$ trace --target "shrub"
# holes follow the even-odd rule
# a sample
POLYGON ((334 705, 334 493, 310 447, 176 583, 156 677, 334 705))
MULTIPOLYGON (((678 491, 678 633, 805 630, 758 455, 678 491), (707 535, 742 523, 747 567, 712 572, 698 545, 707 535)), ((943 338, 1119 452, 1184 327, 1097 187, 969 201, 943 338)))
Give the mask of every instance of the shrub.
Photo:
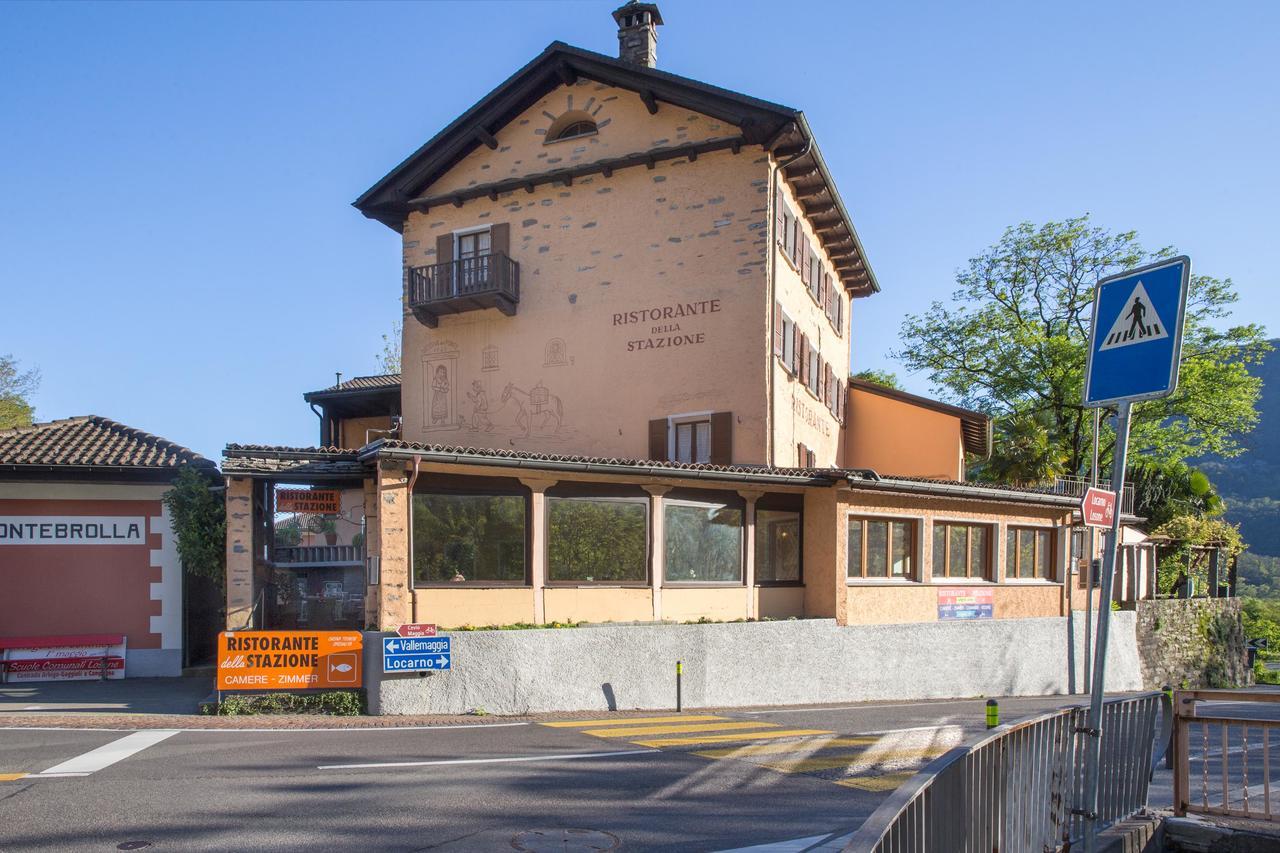
POLYGON ((224 698, 217 710, 217 715, 228 716, 253 715, 316 714, 334 716, 359 716, 365 714, 365 698, 362 691, 326 691, 315 693, 274 693, 251 695, 233 694, 224 698))

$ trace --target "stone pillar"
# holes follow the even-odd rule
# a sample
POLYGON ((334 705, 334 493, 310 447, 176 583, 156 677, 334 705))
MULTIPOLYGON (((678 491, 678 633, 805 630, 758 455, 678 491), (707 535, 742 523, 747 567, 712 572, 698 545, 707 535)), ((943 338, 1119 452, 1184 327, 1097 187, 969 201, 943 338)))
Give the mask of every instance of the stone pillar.
POLYGON ((738 494, 745 500, 744 525, 744 584, 746 593, 745 600, 745 618, 754 620, 757 616, 755 548, 756 536, 756 505, 759 498, 763 496, 763 492, 757 491, 740 490, 738 494))
POLYGON ((408 488, 408 478, 403 463, 387 461, 380 463, 377 474, 377 518, 379 534, 380 569, 381 581, 379 589, 378 630, 395 630, 399 625, 413 621, 413 601, 414 591, 409 550, 409 527, 411 515, 411 503, 408 488))
POLYGON ((555 484, 556 480, 526 479, 520 481, 531 490, 531 537, 530 574, 534 605, 533 624, 545 624, 545 608, 544 593, 546 578, 547 535, 546 498, 545 491, 555 484))
POLYGON ((365 544, 366 592, 364 613, 366 626, 377 626, 379 619, 381 580, 377 586, 368 585, 368 570, 371 560, 380 559, 380 514, 378 510, 378 479, 376 474, 363 479, 363 500, 365 524, 365 544))
POLYGON ((244 477, 228 477, 225 495, 226 511, 226 609, 225 624, 226 630, 238 630, 252 627, 253 609, 255 597, 253 539, 254 520, 253 501, 255 480, 244 477))
POLYGON ((665 573, 665 536, 663 496, 671 490, 671 486, 660 486, 648 485, 643 487, 650 495, 651 563, 651 574, 653 617, 654 622, 662 620, 662 590, 665 573))

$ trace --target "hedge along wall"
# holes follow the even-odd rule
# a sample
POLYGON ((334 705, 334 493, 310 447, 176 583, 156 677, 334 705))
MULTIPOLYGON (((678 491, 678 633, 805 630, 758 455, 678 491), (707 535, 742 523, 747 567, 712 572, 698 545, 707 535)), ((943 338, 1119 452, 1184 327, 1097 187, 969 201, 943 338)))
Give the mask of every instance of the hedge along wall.
MULTIPOLYGON (((840 627, 828 619, 751 623, 598 626, 582 628, 460 632, 452 634, 452 672, 382 675, 380 633, 366 633, 366 677, 370 714, 460 714, 478 710, 501 715, 561 711, 674 708, 676 660, 684 662, 683 698, 687 708, 993 696, 1060 694, 1068 690, 1067 620, 1063 617, 840 627)), ((1113 613, 1107 682, 1108 691, 1138 690, 1141 685, 1133 612, 1113 613)), ((1077 688, 1082 682, 1083 619, 1075 625, 1077 688)))
POLYGON ((1167 684, 1175 688, 1234 687, 1249 683, 1251 676, 1247 666, 1246 641, 1242 625, 1240 599, 1187 598, 1137 601, 1137 641, 1144 689, 1158 689, 1167 684))

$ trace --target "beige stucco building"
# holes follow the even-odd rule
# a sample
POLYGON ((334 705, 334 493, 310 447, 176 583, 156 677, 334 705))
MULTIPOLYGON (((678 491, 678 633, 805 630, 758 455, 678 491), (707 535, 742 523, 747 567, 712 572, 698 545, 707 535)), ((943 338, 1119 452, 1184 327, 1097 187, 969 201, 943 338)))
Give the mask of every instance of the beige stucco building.
POLYGON ((966 458, 990 452, 990 425, 983 415, 850 379, 850 317, 880 286, 803 112, 655 69, 658 7, 632 2, 616 11, 621 55, 615 59, 556 42, 408 157, 355 202, 357 209, 403 235, 403 370, 400 376, 360 377, 305 396, 321 419, 320 449, 228 445, 228 627, 365 626, 386 631, 406 622, 433 622, 445 627, 565 621, 630 622, 825 617, 847 624, 1062 615, 1067 612, 1073 497, 966 484, 966 458), (360 528, 327 552, 278 542, 276 488, 285 484, 341 493, 340 520, 360 528))

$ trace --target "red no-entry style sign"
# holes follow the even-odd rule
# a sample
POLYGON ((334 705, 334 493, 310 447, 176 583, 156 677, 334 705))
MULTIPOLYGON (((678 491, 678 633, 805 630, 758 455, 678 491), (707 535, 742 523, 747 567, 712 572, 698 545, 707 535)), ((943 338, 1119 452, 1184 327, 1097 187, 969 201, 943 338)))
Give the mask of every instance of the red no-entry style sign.
POLYGON ((1083 498, 1081 504, 1082 522, 1087 526, 1110 528, 1115 518, 1116 506, 1116 493, 1095 487, 1090 487, 1083 498))

